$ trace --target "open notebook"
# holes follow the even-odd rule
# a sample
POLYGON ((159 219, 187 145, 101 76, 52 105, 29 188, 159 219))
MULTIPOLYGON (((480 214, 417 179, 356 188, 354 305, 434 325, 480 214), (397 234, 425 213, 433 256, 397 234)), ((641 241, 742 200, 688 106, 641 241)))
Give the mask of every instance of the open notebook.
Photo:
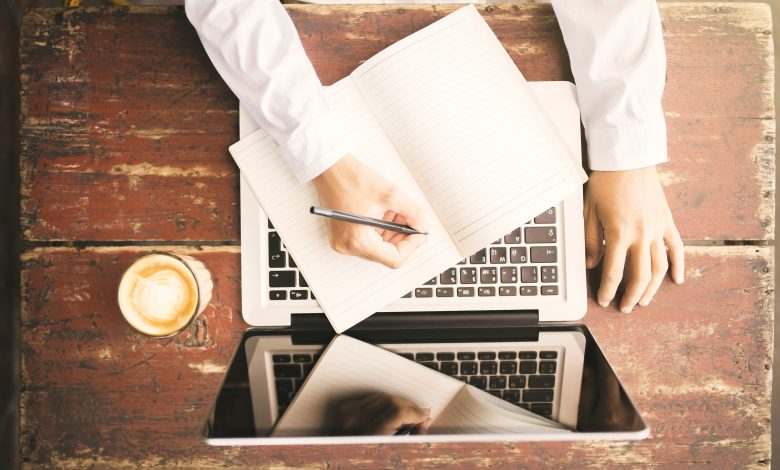
MULTIPOLYGON (((272 138, 262 128, 230 147, 230 151, 269 218, 278 231, 335 330, 340 333, 355 324, 573 193, 585 181, 585 173, 572 162, 569 151, 502 45, 473 6, 468 6, 405 38, 366 61, 350 75, 327 89, 329 104, 355 139, 355 156, 423 205, 430 225, 427 241, 397 270, 334 252, 329 245, 325 221, 308 213, 309 207, 318 203, 313 185, 298 183, 281 157, 272 138)), ((379 218, 382 214, 362 214, 379 218)))
POLYGON ((505 401, 453 377, 448 376, 391 352, 344 335, 337 335, 322 355, 290 406, 274 427, 272 435, 278 437, 317 436, 327 432, 329 408, 341 399, 359 394, 380 392, 409 399, 422 408, 430 408, 431 425, 428 432, 432 434, 505 434, 528 433, 569 433, 565 427, 505 401))

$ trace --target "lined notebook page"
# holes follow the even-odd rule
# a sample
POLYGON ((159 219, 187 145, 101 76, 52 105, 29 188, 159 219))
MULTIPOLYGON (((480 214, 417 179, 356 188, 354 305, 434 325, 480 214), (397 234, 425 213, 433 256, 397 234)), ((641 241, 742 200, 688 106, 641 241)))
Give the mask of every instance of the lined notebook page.
POLYGON ((348 77, 326 90, 331 107, 351 130, 356 144, 356 156, 423 206, 429 223, 427 241, 410 256, 401 268, 395 270, 355 257, 338 254, 329 245, 325 219, 309 214, 310 205, 318 205, 316 191, 311 183, 299 184, 279 154, 277 146, 269 135, 261 129, 230 147, 230 151, 269 218, 277 230, 335 330, 341 332, 374 313, 457 262, 462 258, 404 164, 348 77))
POLYGON ((314 368, 286 411, 277 423, 272 433, 274 437, 313 436, 322 435, 326 427, 328 407, 335 401, 361 393, 382 392, 407 398, 423 408, 431 408, 431 417, 433 421, 464 385, 458 380, 406 359, 393 353, 344 335, 335 337, 317 362, 314 368))
POLYGON ((504 434, 527 433, 570 433, 563 425, 539 416, 529 411, 509 403, 484 391, 466 384, 429 428, 429 433, 434 434, 504 434))
POLYGON ((493 33, 473 6, 461 9, 387 48, 358 67, 352 75, 358 87, 434 207, 464 256, 478 250, 574 192, 584 180, 584 172, 572 163, 570 153, 518 70, 493 33))

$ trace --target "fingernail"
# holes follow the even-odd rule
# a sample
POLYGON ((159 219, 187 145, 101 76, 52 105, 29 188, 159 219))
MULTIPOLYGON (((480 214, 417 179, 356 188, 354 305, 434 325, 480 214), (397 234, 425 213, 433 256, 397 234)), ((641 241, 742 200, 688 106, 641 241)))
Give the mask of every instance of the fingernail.
POLYGON ((593 257, 591 256, 587 256, 586 259, 586 267, 588 268, 592 268, 594 263, 593 257))
POLYGON ((626 313, 631 313, 633 309, 630 307, 625 307, 621 309, 622 312, 628 314, 626 313))
POLYGON ((609 301, 605 301, 599 300, 598 302, 601 307, 608 307, 610 302, 609 301))
POLYGON ((648 305, 649 305, 649 300, 641 300, 638 302, 640 306, 645 307, 648 305))

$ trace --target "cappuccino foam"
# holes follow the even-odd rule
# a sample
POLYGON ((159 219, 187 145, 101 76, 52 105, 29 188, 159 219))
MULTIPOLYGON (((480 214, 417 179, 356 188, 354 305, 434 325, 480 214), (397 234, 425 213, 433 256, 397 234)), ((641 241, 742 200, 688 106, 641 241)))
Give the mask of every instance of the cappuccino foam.
POLYGON ((118 298, 120 309, 128 322, 140 332, 153 336, 163 336, 175 333, 184 328, 198 311, 198 284, 193 273, 184 262, 174 257, 162 254, 152 254, 140 258, 127 269, 119 285, 118 298))

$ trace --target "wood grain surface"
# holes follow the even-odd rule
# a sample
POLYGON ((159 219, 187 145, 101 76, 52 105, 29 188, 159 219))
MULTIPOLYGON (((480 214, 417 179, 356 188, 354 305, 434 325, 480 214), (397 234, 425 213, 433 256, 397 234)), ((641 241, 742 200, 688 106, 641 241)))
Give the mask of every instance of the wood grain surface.
POLYGON ((169 249, 197 257, 211 269, 215 280, 214 298, 196 325, 176 338, 158 340, 136 334, 123 319, 114 299, 118 280, 126 264, 148 248, 93 248, 89 249, 43 248, 27 252, 22 259, 22 345, 21 444, 24 463, 69 467, 152 468, 162 464, 187 468, 274 466, 281 469, 299 466, 372 468, 401 467, 507 468, 575 465, 579 467, 657 466, 661 468, 709 463, 721 468, 767 467, 770 456, 770 400, 772 353, 773 272, 773 248, 739 247, 687 247, 688 281, 682 286, 665 285, 650 306, 628 316, 591 303, 586 322, 653 431, 651 439, 629 443, 507 443, 292 447, 214 448, 201 443, 198 435, 240 335, 246 327, 235 307, 240 304, 239 253, 233 248, 169 249))
MULTIPOLYGON (((21 421, 21 459, 28 468, 260 468, 400 468, 683 467, 709 464, 716 468, 765 468, 769 466, 774 294, 774 246, 687 246, 687 283, 677 287, 667 281, 651 305, 629 316, 591 304, 586 322, 652 428, 652 438, 637 442, 439 444, 324 447, 208 447, 198 436, 237 340, 246 327, 240 313, 240 259, 239 234, 237 170, 225 149, 237 139, 237 102, 215 72, 180 8, 37 10, 24 17, 21 44, 21 207, 23 237, 29 248, 22 256, 21 421), (154 248, 190 254, 204 261, 215 276, 213 301, 195 325, 175 338, 153 340, 133 332, 120 315, 114 298, 120 273, 133 258, 154 248), (53 246, 63 241, 76 243, 82 249, 53 246)), ((661 9, 668 60, 667 86, 664 101, 669 133, 670 162, 660 170, 683 239, 727 244, 774 243, 775 141, 774 78, 770 8, 754 4, 662 4, 661 9)), ((287 6, 323 84, 333 83, 382 48, 453 10, 455 6, 293 6, 287 6)), ((528 80, 571 80, 566 52, 550 6, 530 4, 478 7, 528 80)))
MULTIPOLYGON (((213 69, 181 9, 41 10, 24 17, 21 51, 22 117, 22 229, 26 240, 171 240, 234 241, 238 239, 237 170, 225 149, 237 139, 237 102, 213 69)), ((668 124, 670 162, 660 168, 667 194, 684 240, 766 240, 774 233, 774 145, 773 70, 769 8, 765 5, 661 4, 668 60, 668 80, 664 101, 668 124)), ((288 5, 310 58, 325 85, 339 79, 376 52, 452 10, 455 6, 334 6, 288 5)), ((480 10, 528 80, 567 80, 572 78, 560 32, 549 5, 493 5, 480 10)))

